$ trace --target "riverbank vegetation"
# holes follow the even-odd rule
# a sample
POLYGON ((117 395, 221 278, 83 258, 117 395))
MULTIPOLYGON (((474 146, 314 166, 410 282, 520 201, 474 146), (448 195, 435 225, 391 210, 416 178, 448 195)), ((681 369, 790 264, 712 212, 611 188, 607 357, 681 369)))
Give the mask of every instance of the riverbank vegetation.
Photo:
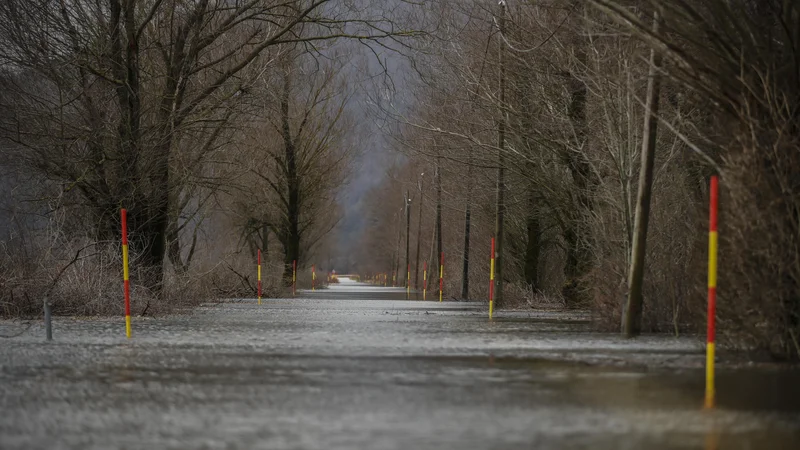
POLYGON ((277 294, 290 283, 294 260, 305 277, 314 259, 322 274, 331 269, 388 274, 421 290, 426 265, 429 291, 437 298, 439 263, 444 254, 444 298, 485 301, 488 293, 490 239, 496 239, 496 301, 500 307, 526 306, 590 310, 596 328, 616 332, 701 333, 706 317, 709 181, 716 174, 720 181, 718 316, 723 345, 762 350, 781 358, 800 358, 800 5, 788 0, 525 0, 351 1, 5 0, 0 11, 0 315, 36 314, 43 299, 53 299, 57 313, 85 314, 114 313, 120 309, 120 208, 128 209, 135 308, 139 314, 202 298, 254 295, 256 251, 264 251, 266 290, 277 294), (356 202, 365 222, 347 233, 359 238, 343 247, 334 236, 347 207, 341 190, 351 179, 379 128, 398 156, 382 181, 356 202))
POLYGON ((417 54, 409 89, 394 94, 407 99, 408 109, 394 107, 399 101, 380 103, 378 109, 390 122, 396 150, 406 156, 392 168, 385 183, 370 196, 371 230, 365 238, 363 259, 383 271, 405 273, 405 196, 411 196, 412 286, 421 285, 420 267, 428 263, 431 292, 438 289, 438 260, 444 252, 445 298, 488 299, 490 238, 497 239, 496 301, 503 306, 558 304, 566 308, 589 308, 599 329, 627 332, 700 333, 705 325, 710 176, 720 175, 718 318, 725 345, 764 350, 778 357, 800 357, 800 119, 800 6, 790 1, 669 1, 559 0, 491 2, 476 1, 438 1, 429 11, 439 25, 417 54))

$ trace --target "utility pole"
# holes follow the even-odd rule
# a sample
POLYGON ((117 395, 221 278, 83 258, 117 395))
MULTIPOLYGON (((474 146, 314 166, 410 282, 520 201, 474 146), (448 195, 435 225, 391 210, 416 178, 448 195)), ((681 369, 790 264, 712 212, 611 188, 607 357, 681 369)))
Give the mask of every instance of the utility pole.
POLYGON ((397 275, 399 271, 400 249, 400 244, 402 235, 401 230, 401 218, 397 212, 396 215, 398 220, 397 227, 397 241, 396 250, 393 256, 393 262, 392 260, 393 268, 393 274, 392 272, 393 280, 393 287, 396 287, 397 281, 397 275))
POLYGON ((420 256, 421 234, 423 207, 424 194, 423 193, 424 173, 420 174, 421 179, 418 184, 419 195, 420 197, 419 202, 418 223, 418 227, 415 263, 415 279, 414 284, 415 290, 419 291, 419 267, 420 269, 419 260, 420 256))
POLYGON ((442 192, 441 179, 440 156, 437 156, 437 160, 435 176, 437 195, 436 218, 437 251, 437 260, 443 253, 442 230, 442 192))
POLYGON ((499 67, 499 100, 500 118, 498 124, 498 160, 497 183, 495 238, 496 245, 495 266, 495 303, 498 307, 503 304, 503 243, 505 206, 504 199, 505 195, 504 164, 506 120, 505 89, 505 63, 504 59, 505 47, 503 36, 505 32, 506 8, 506 0, 500 0, 499 4, 501 9, 499 21, 499 53, 498 57, 499 67))
MULTIPOLYGON (((635 213, 630 272, 629 270, 628 296, 623 316, 622 331, 628 338, 640 334, 643 302, 643 284, 646 242, 651 201, 655 150, 657 133, 660 89, 660 78, 659 73, 662 62, 662 55, 653 48, 651 51, 644 126, 637 203, 635 213)), ((659 20, 658 12, 654 12, 653 34, 657 34, 659 30, 659 20)))

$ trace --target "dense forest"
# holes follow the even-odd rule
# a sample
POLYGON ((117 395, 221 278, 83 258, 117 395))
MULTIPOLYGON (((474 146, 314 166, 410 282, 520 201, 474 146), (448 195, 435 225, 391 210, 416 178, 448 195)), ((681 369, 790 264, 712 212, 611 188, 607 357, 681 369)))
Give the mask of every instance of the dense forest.
POLYGON ((120 311, 120 208, 129 210, 135 311, 157 311, 190 300, 253 294, 256 249, 266 252, 272 293, 280 296, 296 260, 304 270, 315 261, 322 269, 394 274, 402 286, 409 266, 411 287, 421 288, 423 265, 434 275, 444 254, 444 299, 487 300, 491 238, 496 240, 496 302, 501 307, 590 309, 597 327, 608 331, 698 333, 705 320, 710 178, 720 176, 718 318, 726 344, 792 358, 800 356, 800 5, 791 0, 439 0, 430 2, 349 0, 5 0, 0 7, 0 315, 38 315, 44 298, 61 314, 102 314, 120 311), (379 184, 356 203, 365 220, 352 242, 339 242, 342 220, 354 207, 341 193, 363 161, 378 150, 365 144, 377 129, 398 155, 379 184))

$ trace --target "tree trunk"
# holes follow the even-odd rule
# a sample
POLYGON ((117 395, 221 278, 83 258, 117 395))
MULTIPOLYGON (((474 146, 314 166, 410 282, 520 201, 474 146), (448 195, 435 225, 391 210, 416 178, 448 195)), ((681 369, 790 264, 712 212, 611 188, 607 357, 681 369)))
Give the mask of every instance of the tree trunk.
MULTIPOLYGON (((117 99, 121 115, 118 128, 121 158, 124 162, 122 182, 118 193, 124 206, 128 208, 131 219, 130 246, 138 254, 137 265, 142 276, 138 281, 154 292, 159 294, 162 288, 164 259, 166 247, 169 218, 169 194, 170 190, 169 167, 169 155, 172 143, 172 134, 168 133, 154 153, 155 157, 151 171, 142 175, 149 178, 150 191, 137 193, 139 155, 141 151, 141 104, 139 54, 135 16, 135 2, 130 1, 123 4, 118 0, 111 0, 110 5, 111 52, 110 57, 115 78, 125 81, 116 88, 117 99)), ((163 110, 163 104, 159 116, 171 123, 172 115, 163 110)))
POLYGON ((264 260, 266 261, 269 254, 269 234, 270 230, 269 228, 269 224, 265 223, 262 225, 261 236, 261 248, 264 260))
POLYGON ((464 243, 462 277, 462 288, 461 295, 462 299, 467 300, 469 299, 469 269, 470 247, 471 210, 470 188, 468 186, 468 191, 467 196, 465 212, 464 243))
POLYGON ((535 205, 535 199, 532 187, 531 188, 527 221, 526 225, 527 239, 524 268, 525 282, 534 291, 538 290, 538 263, 540 251, 540 224, 538 214, 535 205))
POLYGON ((179 236, 177 224, 175 220, 171 220, 168 229, 167 236, 168 246, 167 255, 172 266, 175 271, 181 274, 185 274, 188 268, 183 262, 181 252, 180 238, 179 236))
POLYGON ((287 286, 291 284, 294 260, 300 267, 300 244, 301 238, 299 228, 300 204, 300 191, 297 171, 296 152, 295 144, 291 133, 289 104, 290 86, 290 73, 287 67, 283 75, 283 87, 281 99, 281 110, 282 128, 286 165, 287 188, 288 192, 286 216, 284 220, 284 282, 287 286))
MULTIPOLYGON (((633 231, 631 263, 629 274, 628 297, 623 316, 622 331, 628 337, 637 336, 641 331, 643 296, 642 292, 646 250, 646 242, 651 201, 658 119, 660 87, 660 77, 659 73, 662 61, 661 54, 651 49, 649 76, 647 94, 638 192, 633 231)), ((658 13, 654 12, 653 33, 657 35, 659 27, 659 20, 658 13)))
MULTIPOLYGON (((464 235, 463 265, 462 268, 462 283, 461 298, 465 300, 469 300, 469 268, 470 248, 471 214, 472 186, 468 181, 467 186, 465 210, 464 235)), ((469 148, 468 164, 467 171, 467 179, 472 180, 472 149, 469 148)))
MULTIPOLYGON (((591 267, 592 256, 591 247, 591 231, 585 222, 593 209, 593 189, 599 183, 586 154, 588 150, 588 134, 586 112, 588 89, 586 83, 575 74, 570 72, 568 85, 570 92, 570 103, 568 107, 568 115, 575 134, 574 149, 565 148, 565 161, 573 181, 575 202, 572 213, 567 214, 564 226, 563 235, 566 246, 565 283, 562 289, 562 294, 568 306, 575 306, 585 303, 588 290, 583 280, 591 267)), ((588 41, 581 39, 576 48, 578 64, 586 66, 588 41)))

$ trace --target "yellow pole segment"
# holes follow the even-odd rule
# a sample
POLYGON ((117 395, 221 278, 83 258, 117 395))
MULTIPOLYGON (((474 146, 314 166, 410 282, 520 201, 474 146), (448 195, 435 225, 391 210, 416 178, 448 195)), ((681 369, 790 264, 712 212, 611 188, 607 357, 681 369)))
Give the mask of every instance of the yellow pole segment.
MULTIPOLYGON (((126 295, 129 296, 129 249, 127 244, 122 246, 123 254, 123 270, 124 282, 126 291, 126 295)), ((126 313, 125 320, 126 332, 126 336, 129 340, 132 334, 131 325, 131 318, 129 310, 129 299, 126 303, 126 313)))
POLYGON ((125 281, 129 281, 129 251, 128 246, 127 244, 122 246, 123 256, 123 280, 125 281))
POLYGON ((443 271, 443 264, 440 264, 440 282, 439 297, 439 301, 442 302, 443 288, 442 289, 443 271))
MULTIPOLYGON (((124 243, 122 246, 123 260, 123 280, 125 300, 125 314, 126 336, 129 340, 131 337, 131 328, 130 305, 130 292, 129 269, 129 250, 127 242, 127 236, 125 236, 124 243)), ((122 226, 126 229, 126 224, 122 226)))
MULTIPOLYGON (((495 261, 493 254, 490 260, 490 292, 489 311, 489 315, 490 321, 493 317, 493 289, 494 283, 495 261)), ((491 243, 494 244, 494 242, 491 243)), ((494 245, 491 246, 494 247, 494 245)))
POLYGON ((423 274, 423 300, 426 300, 427 282, 427 265, 424 269, 423 274))

